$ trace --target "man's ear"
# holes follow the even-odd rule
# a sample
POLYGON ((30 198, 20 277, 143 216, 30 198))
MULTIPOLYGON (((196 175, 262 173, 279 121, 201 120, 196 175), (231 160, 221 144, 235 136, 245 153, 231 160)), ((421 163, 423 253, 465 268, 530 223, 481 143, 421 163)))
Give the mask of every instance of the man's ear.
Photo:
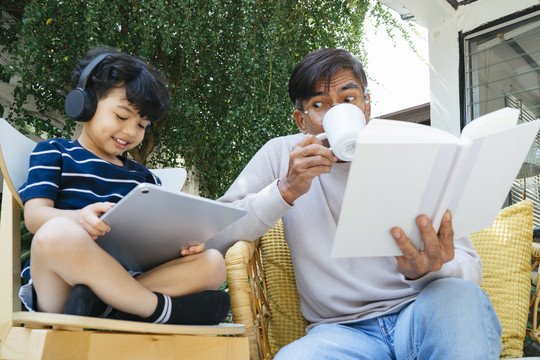
POLYGON ((366 94, 367 99, 366 106, 364 113, 366 124, 369 122, 371 115, 371 98, 369 93, 366 94))
POLYGON ((299 129, 303 134, 307 134, 309 132, 308 131, 305 125, 303 113, 301 110, 296 109, 293 113, 293 116, 296 122, 299 129))

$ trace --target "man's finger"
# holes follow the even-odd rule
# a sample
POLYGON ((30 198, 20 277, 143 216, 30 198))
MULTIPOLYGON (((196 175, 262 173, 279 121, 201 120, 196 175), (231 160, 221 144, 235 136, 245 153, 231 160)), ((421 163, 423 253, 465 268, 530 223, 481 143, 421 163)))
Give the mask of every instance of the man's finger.
POLYGON ((420 256, 420 253, 409 238, 405 234, 400 228, 395 228, 391 229, 391 235, 392 235, 403 254, 402 256, 413 262, 420 256))
POLYGON ((420 231, 421 236, 424 243, 424 251, 428 253, 428 255, 438 257, 440 256, 441 246, 438 235, 435 231, 429 218, 424 215, 420 215, 417 219, 417 224, 420 231))
POLYGON ((451 211, 447 210, 443 217, 443 219, 441 222, 441 226, 439 232, 439 236, 442 247, 447 251, 453 253, 454 247, 454 234, 452 220, 452 216, 451 211))

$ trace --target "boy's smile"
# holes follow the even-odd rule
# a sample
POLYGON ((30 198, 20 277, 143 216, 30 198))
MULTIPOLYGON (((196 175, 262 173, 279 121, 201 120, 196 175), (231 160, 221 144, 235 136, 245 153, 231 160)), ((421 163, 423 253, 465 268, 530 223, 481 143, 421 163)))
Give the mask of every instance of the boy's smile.
POLYGON ((81 134, 79 140, 82 146, 95 155, 105 160, 118 165, 123 165, 117 156, 135 147, 143 140, 146 126, 150 123, 148 120, 141 118, 138 112, 129 102, 126 98, 125 87, 117 87, 110 90, 109 94, 98 101, 96 111, 91 120, 85 123, 81 134))

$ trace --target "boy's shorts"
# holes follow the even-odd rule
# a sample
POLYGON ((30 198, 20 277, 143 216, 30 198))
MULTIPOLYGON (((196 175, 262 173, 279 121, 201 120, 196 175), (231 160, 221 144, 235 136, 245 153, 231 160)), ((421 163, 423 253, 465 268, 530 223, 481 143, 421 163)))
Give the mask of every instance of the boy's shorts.
POLYGON ((32 312, 36 311, 35 306, 37 301, 37 297, 32 283, 32 280, 30 279, 28 284, 22 286, 19 290, 19 297, 23 304, 28 310, 32 312))

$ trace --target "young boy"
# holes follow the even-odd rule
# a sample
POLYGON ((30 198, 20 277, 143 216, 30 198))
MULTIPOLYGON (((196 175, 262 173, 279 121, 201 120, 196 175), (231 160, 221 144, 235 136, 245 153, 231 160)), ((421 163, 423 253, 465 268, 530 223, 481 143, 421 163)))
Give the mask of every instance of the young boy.
POLYGON ((38 143, 30 158, 30 167, 27 181, 19 191, 24 204, 24 215, 27 227, 34 235, 31 248, 31 282, 21 289, 20 297, 29 310, 89 316, 107 316, 111 309, 116 309, 118 318, 158 323, 183 324, 216 324, 223 320, 228 312, 230 302, 228 294, 217 290, 226 279, 226 271, 222 254, 213 250, 204 251, 204 244, 181 251, 183 256, 141 274, 130 274, 94 241, 109 230, 109 226, 98 218, 140 182, 160 183, 159 179, 143 166, 124 157, 124 153, 140 144, 150 123, 158 120, 166 114, 169 104, 169 95, 162 75, 137 58, 106 48, 98 48, 88 53, 90 60, 81 60, 73 76, 74 90, 85 94, 90 103, 81 107, 82 116, 70 114, 72 104, 78 105, 77 94, 66 102, 67 113, 77 120, 84 121, 82 132, 77 140, 53 139, 38 143))

